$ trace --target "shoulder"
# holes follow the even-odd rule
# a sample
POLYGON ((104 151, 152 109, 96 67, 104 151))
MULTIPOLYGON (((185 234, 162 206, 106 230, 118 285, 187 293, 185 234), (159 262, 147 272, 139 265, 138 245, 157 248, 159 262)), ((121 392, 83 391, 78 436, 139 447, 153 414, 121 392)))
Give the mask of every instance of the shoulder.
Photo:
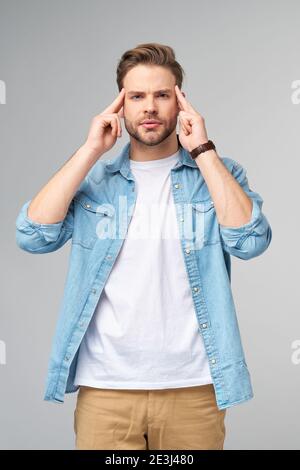
POLYGON ((99 194, 99 188, 101 184, 105 184, 106 180, 111 177, 112 173, 106 170, 108 164, 109 164, 115 160, 115 158, 111 159, 105 158, 100 158, 92 167, 87 174, 84 179, 81 183, 78 189, 76 194, 77 198, 83 194, 87 197, 89 197, 96 200, 99 194))
POLYGON ((88 180, 95 183, 100 183, 102 179, 106 177, 108 174, 108 172, 106 172, 106 168, 108 164, 113 160, 109 159, 104 159, 100 158, 93 166, 90 170, 87 175, 88 180))

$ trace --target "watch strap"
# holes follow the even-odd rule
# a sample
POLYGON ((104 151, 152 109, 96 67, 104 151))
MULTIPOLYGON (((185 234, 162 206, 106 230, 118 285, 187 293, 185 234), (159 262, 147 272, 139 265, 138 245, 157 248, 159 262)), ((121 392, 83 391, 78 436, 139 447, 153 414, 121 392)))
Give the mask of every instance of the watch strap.
POLYGON ((190 152, 189 152, 192 158, 193 159, 194 159, 199 155, 202 153, 207 151, 208 150, 215 149, 216 148, 214 144, 211 140, 208 140, 208 142, 202 144, 197 147, 190 152))

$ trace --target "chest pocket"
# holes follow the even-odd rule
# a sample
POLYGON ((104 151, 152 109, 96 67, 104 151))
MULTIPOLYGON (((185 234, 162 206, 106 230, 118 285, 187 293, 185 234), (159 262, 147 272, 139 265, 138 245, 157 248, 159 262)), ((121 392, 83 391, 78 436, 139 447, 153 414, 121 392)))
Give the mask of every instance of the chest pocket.
POLYGON ((99 224, 105 224, 105 218, 110 223, 114 215, 114 208, 109 204, 101 204, 95 201, 83 194, 80 194, 74 197, 75 206, 74 219, 74 227, 72 239, 72 244, 76 244, 88 249, 92 249, 99 238, 99 224))
POLYGON ((204 245, 212 244, 220 242, 219 226, 214 205, 213 199, 209 199, 204 201, 196 201, 192 202, 193 220, 193 224, 195 236, 195 249, 199 249, 204 245))

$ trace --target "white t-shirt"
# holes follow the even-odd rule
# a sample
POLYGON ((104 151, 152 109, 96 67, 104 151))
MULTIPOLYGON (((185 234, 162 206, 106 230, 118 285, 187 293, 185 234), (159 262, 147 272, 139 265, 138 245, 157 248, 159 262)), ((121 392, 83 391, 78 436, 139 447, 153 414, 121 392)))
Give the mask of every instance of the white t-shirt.
POLYGON ((159 389, 192 386, 212 383, 208 361, 194 307, 191 289, 189 284, 183 256, 170 181, 170 170, 178 162, 179 151, 171 156, 157 160, 143 162, 130 160, 131 169, 136 182, 137 198, 131 221, 122 247, 108 278, 100 297, 96 308, 80 347, 74 384, 101 388, 134 389, 159 389))

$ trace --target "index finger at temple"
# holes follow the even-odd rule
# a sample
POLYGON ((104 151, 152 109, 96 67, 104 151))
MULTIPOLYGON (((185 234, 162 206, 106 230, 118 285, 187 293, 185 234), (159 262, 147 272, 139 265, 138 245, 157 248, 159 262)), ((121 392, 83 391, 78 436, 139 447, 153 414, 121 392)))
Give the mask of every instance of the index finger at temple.
POLYGON ((119 94, 115 100, 104 110, 104 113, 114 113, 118 112, 122 108, 124 101, 125 92, 125 88, 122 88, 119 94))

